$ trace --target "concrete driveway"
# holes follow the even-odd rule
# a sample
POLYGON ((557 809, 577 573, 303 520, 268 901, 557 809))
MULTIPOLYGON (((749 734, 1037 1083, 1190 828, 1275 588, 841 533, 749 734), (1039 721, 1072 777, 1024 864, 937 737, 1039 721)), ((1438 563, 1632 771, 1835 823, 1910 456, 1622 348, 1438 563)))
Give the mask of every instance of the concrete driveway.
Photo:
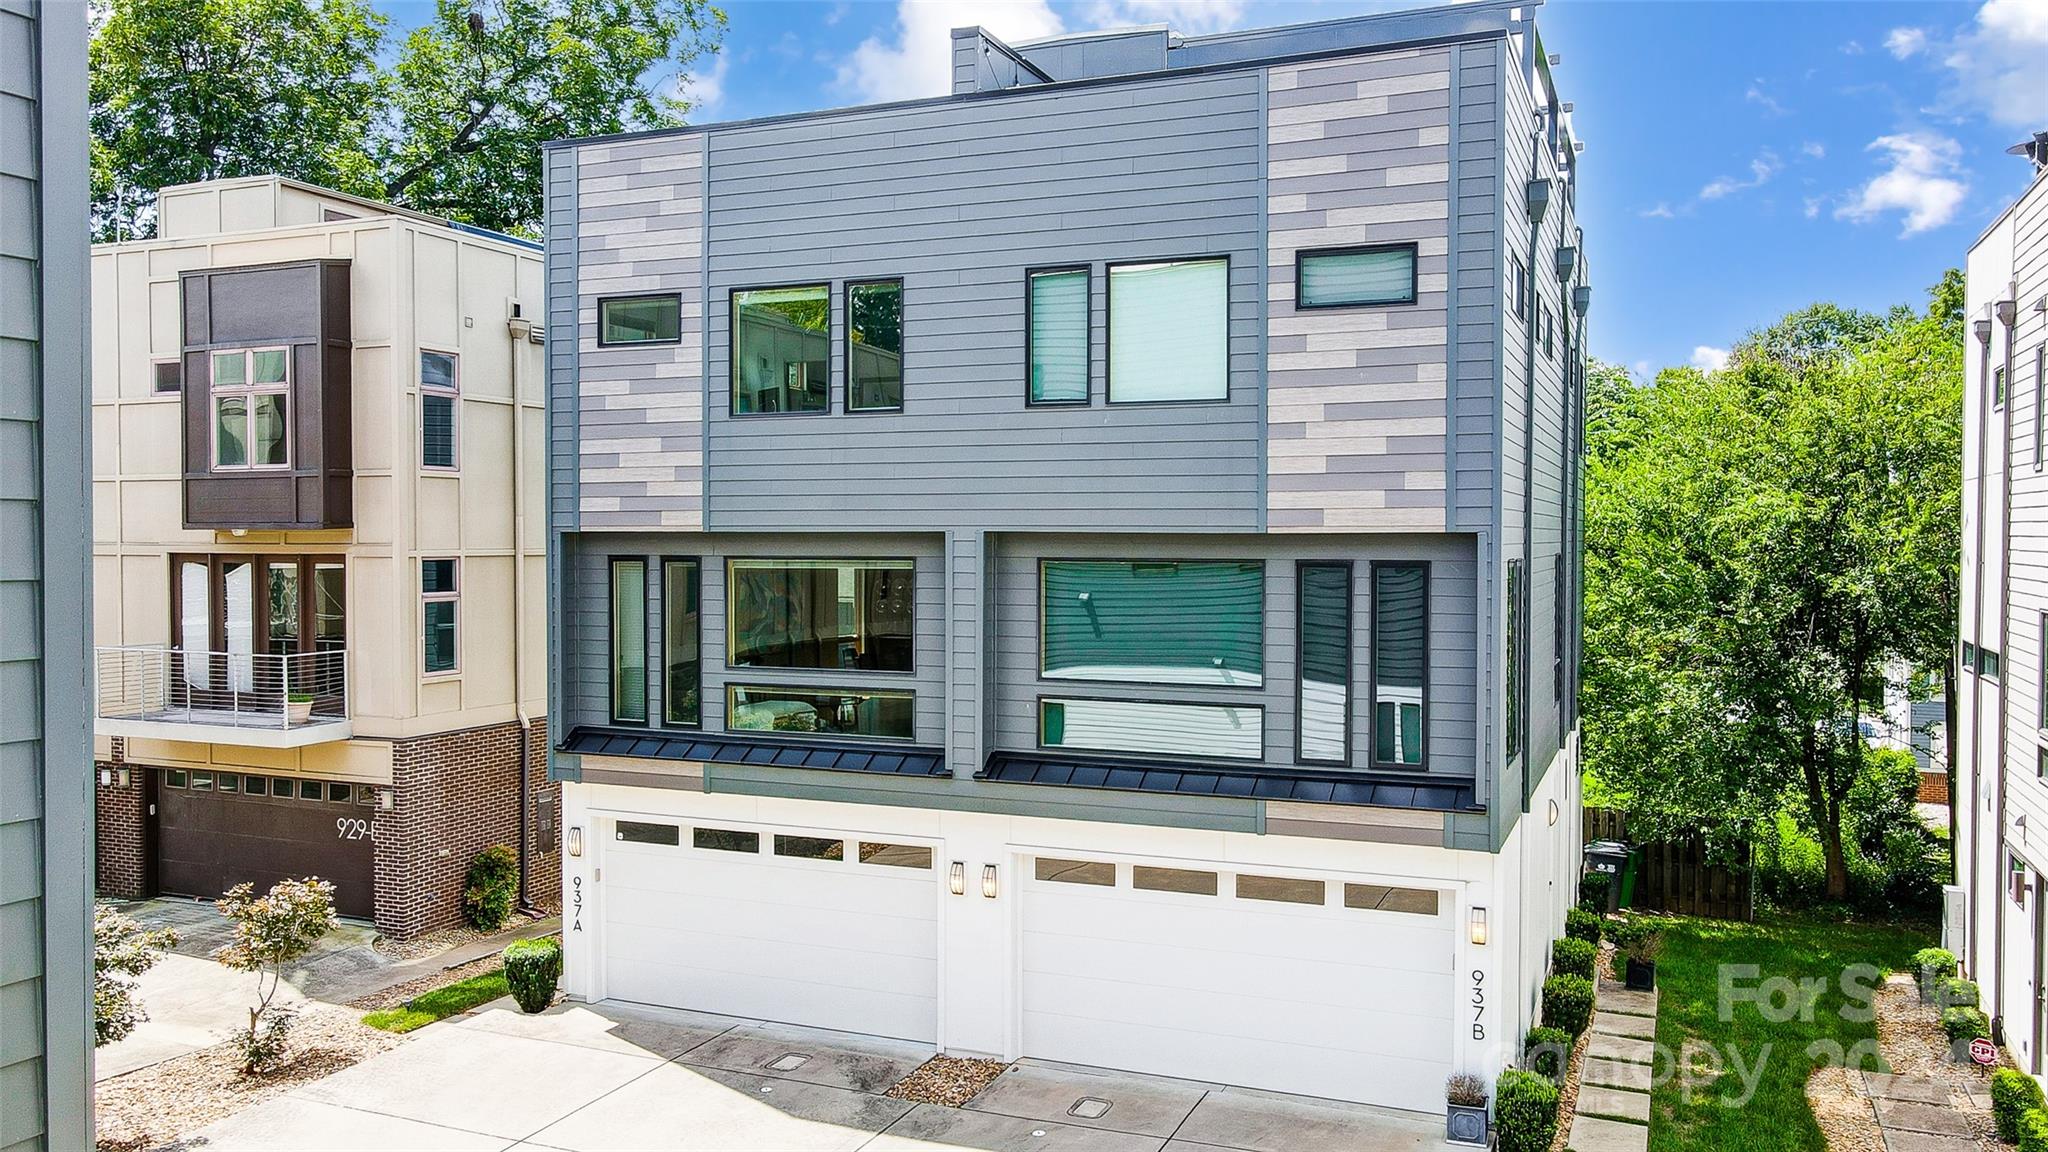
POLYGON ((671 1152, 983 1150, 987 1152, 1253 1152, 1415 1152, 1443 1148, 1441 1118, 1202 1084, 1027 1061, 1012 1067, 962 1109, 906 1102, 882 1094, 932 1054, 927 1046, 685 1012, 613 1004, 560 1006, 540 1016, 525 1016, 505 1000, 427 1029, 403 1046, 203 1129, 179 1145, 192 1152, 305 1149, 344 1150, 660 1149, 671 1152))

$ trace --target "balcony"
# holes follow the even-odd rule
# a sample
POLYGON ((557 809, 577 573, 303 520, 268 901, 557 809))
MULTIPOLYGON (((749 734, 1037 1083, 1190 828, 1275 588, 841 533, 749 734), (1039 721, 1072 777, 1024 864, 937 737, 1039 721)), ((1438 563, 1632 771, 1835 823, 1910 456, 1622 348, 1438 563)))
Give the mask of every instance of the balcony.
POLYGON ((347 656, 345 649, 283 654, 198 651, 157 646, 100 647, 95 650, 96 733, 109 736, 142 737, 276 748, 292 748, 351 738, 347 656))

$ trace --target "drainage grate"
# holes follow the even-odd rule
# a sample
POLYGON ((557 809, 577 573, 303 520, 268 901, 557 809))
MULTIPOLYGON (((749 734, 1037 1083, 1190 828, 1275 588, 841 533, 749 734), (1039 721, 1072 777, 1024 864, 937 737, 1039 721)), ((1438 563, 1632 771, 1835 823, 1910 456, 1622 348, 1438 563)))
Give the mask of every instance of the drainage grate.
POLYGON ((1077 1118, 1093 1120, 1101 1118, 1112 1108, 1111 1101, 1093 1097, 1081 1097, 1068 1110, 1068 1114, 1077 1118))
POLYGON ((767 1065, 769 1069, 781 1072, 792 1072, 804 1065, 810 1058, 807 1054, 789 1053, 779 1057, 767 1065))

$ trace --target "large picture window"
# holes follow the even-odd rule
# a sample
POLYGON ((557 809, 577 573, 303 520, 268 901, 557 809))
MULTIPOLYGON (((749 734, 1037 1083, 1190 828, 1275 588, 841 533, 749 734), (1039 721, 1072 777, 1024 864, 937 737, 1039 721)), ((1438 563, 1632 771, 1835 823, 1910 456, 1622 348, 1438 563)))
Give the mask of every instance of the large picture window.
POLYGON ((701 567, 695 559, 671 559, 663 562, 662 608, 663 612, 664 724, 697 728, 701 723, 701 567))
POLYGON ((727 729, 733 731, 759 731, 798 735, 827 735, 909 740, 915 737, 914 694, 908 691, 848 690, 752 685, 727 685, 727 729))
POLYGON ((611 718, 615 723, 645 724, 647 718, 647 607, 646 562, 638 559, 614 559, 611 563, 610 653, 611 657, 611 718))
POLYGON ((458 380, 457 357, 452 353, 423 350, 420 354, 419 371, 419 406, 421 421, 421 465, 430 469, 453 469, 457 467, 457 430, 458 380))
POLYGON ((1115 265, 1109 266, 1108 398, 1111 403, 1224 400, 1228 394, 1229 308, 1229 267, 1226 258, 1115 265))
POLYGON ((1373 567, 1371 650, 1374 762, 1377 767, 1414 768, 1423 766, 1425 747, 1428 616, 1427 566, 1413 563, 1380 563, 1373 567))
POLYGON ((1041 565, 1041 670, 1044 678, 1251 687, 1263 684, 1264 567, 1258 561, 1047 561, 1041 565))
POLYGON ((1263 710, 1256 705, 1206 704, 1071 698, 1040 700, 1040 735, 1042 747, 1053 748, 1252 760, 1263 759, 1263 710))
POLYGON ((680 342, 680 296, 668 293, 608 298, 599 301, 599 345, 604 346, 680 342))
POLYGON ((731 411, 736 414, 826 412, 829 408, 829 323, 830 286, 819 285, 734 291, 732 295, 732 380, 731 411))
POLYGON ((846 287, 846 363, 847 385, 846 406, 848 411, 885 411, 903 408, 903 283, 899 280, 848 283, 846 287))
POLYGON ((1347 563, 1302 563, 1297 568, 1299 677, 1297 701, 1298 717, 1298 758, 1305 763, 1348 764, 1351 666, 1351 567, 1347 563))
POLYGON ((1028 402, 1035 405, 1086 404, 1090 401, 1090 269, 1083 267, 1035 271, 1027 274, 1027 318, 1028 402))
POLYGON ((290 465, 289 350, 284 348, 219 351, 211 354, 212 465, 215 470, 285 468, 290 465))
POLYGON ((735 667, 769 667, 900 672, 913 671, 914 561, 908 560, 733 559, 728 563, 728 665, 735 667))
POLYGON ((1417 247, 1413 244, 1394 244, 1355 248, 1310 250, 1299 252, 1296 259, 1296 309, 1332 308, 1415 303, 1417 296, 1417 247))

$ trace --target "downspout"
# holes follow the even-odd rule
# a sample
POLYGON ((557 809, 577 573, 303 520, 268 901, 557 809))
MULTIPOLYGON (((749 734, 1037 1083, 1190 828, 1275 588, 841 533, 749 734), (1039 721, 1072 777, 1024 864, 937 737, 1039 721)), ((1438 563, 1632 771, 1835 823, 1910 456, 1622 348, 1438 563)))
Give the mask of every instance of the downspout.
MULTIPOLYGON (((1974 664, 1965 667, 1958 657, 1958 669, 1969 673, 1968 704, 1969 726, 1967 752, 1972 790, 1967 848, 1969 860, 1967 946, 1971 978, 1983 982, 1990 966, 1981 947, 1981 899, 1985 885, 1981 860, 1984 837, 1984 807, 1979 801, 1985 794, 1981 758, 1981 683, 1974 664)), ((1980 366, 1978 460, 1980 477, 1974 494, 1976 562, 1972 567, 1973 593, 1969 620, 1958 622, 1963 641, 1974 651, 1980 644, 1985 588, 1984 532, 1986 443, 1990 429, 1988 397, 1991 388, 1989 346, 1991 335, 1989 320, 1973 322, 1973 331, 1982 347, 1978 354, 1980 366)), ((1956 752, 1965 752, 1960 725, 1952 737, 1956 752)), ((1994 876, 1989 885, 1996 890, 2000 884, 1994 876)), ((1994 909, 2003 898, 2002 894, 1994 896, 1994 909)))
MULTIPOLYGON (((1544 131, 1541 125, 1545 111, 1536 111, 1537 127, 1531 132, 1531 166, 1524 199, 1525 214, 1529 216, 1528 273, 1529 290, 1525 318, 1525 356, 1523 441, 1523 576, 1517 601, 1507 606, 1511 619, 1519 621, 1514 649, 1507 657, 1516 663, 1518 692, 1528 695, 1530 670, 1524 657, 1531 623, 1521 611, 1523 602, 1529 599, 1529 585, 1533 575, 1533 519, 1535 363, 1536 330, 1540 313, 1538 288, 1541 266, 1537 261, 1542 218, 1548 206, 1548 196, 1540 206, 1531 202, 1529 191, 1542 177, 1540 162, 1544 131)), ((1522 812, 1528 813, 1535 780, 1534 754, 1529 746, 1529 706, 1517 700, 1517 739, 1522 761, 1522 812)))
POLYGON ((508 332, 511 338, 513 535, 514 578, 512 591, 513 695, 519 729, 518 752, 518 873, 517 906, 521 912, 537 915, 529 896, 532 720, 524 705, 526 570, 524 543, 527 533, 524 474, 524 405, 520 368, 525 344, 531 340, 532 322, 516 315, 508 320, 508 332))
MULTIPOLYGON (((1993 304, 1994 318, 2004 326, 2005 343, 2002 372, 2006 394, 2000 422, 2001 442, 2001 571, 1999 611, 1999 678, 1997 684, 1998 755, 1994 765, 1998 785, 1996 826, 1998 844, 2005 841, 2007 798, 2006 776, 2007 768, 2009 701, 2007 661, 2010 635, 2011 513, 2011 441, 2014 327, 2016 319, 2016 286, 2008 286, 2007 298, 1993 304)), ((1999 914, 1994 921, 1994 948, 1996 952, 1997 977, 1993 991, 1994 1033, 2003 1032, 2004 992, 2007 982, 2003 947, 2006 916, 2003 906, 2006 875, 2001 871, 1999 914)), ((2036 897, 2039 901, 2039 880, 2036 876, 2036 897)))

